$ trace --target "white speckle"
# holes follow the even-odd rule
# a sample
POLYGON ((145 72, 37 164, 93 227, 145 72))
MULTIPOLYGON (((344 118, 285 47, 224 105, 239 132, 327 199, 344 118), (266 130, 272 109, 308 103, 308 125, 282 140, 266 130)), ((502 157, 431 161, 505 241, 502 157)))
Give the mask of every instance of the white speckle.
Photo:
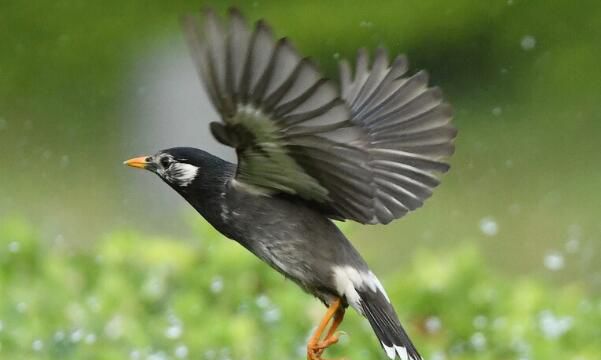
POLYGON ((536 45, 536 38, 530 35, 524 35, 526 36, 522 37, 520 44, 523 50, 528 51, 534 49, 536 45))
POLYGON ((480 229, 483 234, 487 236, 492 236, 490 237, 497 235, 498 231, 498 225, 494 218, 489 216, 482 219, 481 220, 479 226, 480 224, 480 229))
POLYGON ((482 315, 479 315, 474 318, 472 323, 473 323, 474 328, 479 329, 479 330, 483 329, 487 326, 488 322, 488 318, 486 316, 482 315))
POLYGON ((41 351, 43 348, 43 344, 42 340, 37 339, 33 341, 32 345, 32 349, 35 351, 41 351))
POLYGON ((137 360, 141 359, 142 354, 141 353, 139 350, 132 350, 129 355, 129 358, 132 360, 137 360))
POLYGON ((64 340, 65 336, 64 332, 61 330, 59 330, 55 332, 53 337, 55 342, 60 342, 64 340))
POLYGON ((277 307, 273 307, 263 312, 263 317, 264 321, 268 323, 272 323, 277 322, 280 318, 280 311, 277 307))
POLYGON ((92 312, 96 312, 100 311, 101 307, 100 301, 99 301, 97 297, 93 296, 91 296, 86 299, 86 303, 89 308, 92 312))
POLYGON ((84 334, 83 330, 82 329, 78 329, 76 330, 75 330, 71 333, 70 338, 71 342, 76 343, 80 341, 83 338, 84 334))
POLYGON ((96 335, 94 333, 90 333, 88 334, 87 334, 84 340, 85 343, 88 344, 94 344, 96 341, 96 335))
POLYGON ((573 254, 578 252, 580 249, 580 242, 582 235, 582 230, 579 224, 573 224, 568 227, 568 238, 565 244, 565 248, 566 252, 573 254))
POLYGON ((153 298, 158 298, 166 291, 162 277, 160 275, 154 274, 149 277, 145 282, 143 286, 143 292, 147 295, 153 298))
POLYGON ((426 319, 425 324, 425 328, 428 333, 433 334, 437 333, 441 330, 442 326, 442 323, 440 319, 436 316, 431 316, 426 319))
POLYGON ((183 331, 181 324, 177 323, 170 325, 165 331, 165 336, 170 339, 176 339, 180 337, 182 335, 183 331))
POLYGON ((164 352, 160 351, 158 352, 152 353, 147 356, 147 360, 167 360, 168 358, 166 354, 164 352))
POLYGON ((363 20, 359 24, 360 27, 366 28, 370 28, 374 25, 373 24, 372 22, 363 20))
POLYGON ((437 351, 433 353, 430 358, 432 360, 446 360, 446 356, 444 352, 441 351, 437 351))
POLYGON ((211 292, 216 294, 221 292, 223 290, 224 284, 222 277, 218 276, 216 276, 212 279, 210 287, 211 292))
POLYGON ((337 52, 333 54, 333 58, 337 60, 340 58, 340 53, 337 52))
POLYGON ((552 251, 552 252, 547 253, 544 258, 544 266, 548 269, 552 271, 556 271, 560 270, 564 267, 565 263, 564 256, 560 253, 556 251, 552 251))
POLYGON ((486 347, 487 342, 486 338, 484 334, 480 332, 475 332, 470 338, 470 342, 473 348, 478 351, 483 351, 486 347))
POLYGON ((270 304, 271 303, 269 297, 263 294, 262 294, 258 296, 255 302, 258 307, 263 308, 267 308, 270 304))
POLYGON ((116 339, 121 337, 123 333, 123 319, 121 315, 114 315, 105 326, 104 331, 107 336, 112 339, 116 339))
POLYGON ((493 328, 496 330, 500 330, 505 328, 507 324, 507 320, 503 317, 498 317, 494 319, 493 324, 493 328))
POLYGON ((27 303, 24 302, 20 302, 16 304, 16 308, 17 312, 22 313, 26 312, 28 307, 27 303))
POLYGON ((500 107, 496 107, 492 109, 492 113, 493 115, 498 117, 499 116, 502 114, 502 108, 500 107))
POLYGON ((572 326, 573 320, 571 317, 559 317, 554 314, 549 310, 543 310, 539 315, 539 327, 546 338, 551 339, 556 339, 560 337, 570 330, 572 326))
POLYGON ((188 349, 186 345, 178 345, 175 349, 174 351, 175 357, 182 359, 187 357, 188 355, 188 349))
POLYGON ((60 159, 60 167, 62 168, 66 168, 68 167, 70 163, 70 159, 68 155, 62 155, 60 159))
POLYGON ((12 241, 8 244, 8 248, 9 252, 14 253, 18 253, 20 250, 20 243, 17 241, 12 241))

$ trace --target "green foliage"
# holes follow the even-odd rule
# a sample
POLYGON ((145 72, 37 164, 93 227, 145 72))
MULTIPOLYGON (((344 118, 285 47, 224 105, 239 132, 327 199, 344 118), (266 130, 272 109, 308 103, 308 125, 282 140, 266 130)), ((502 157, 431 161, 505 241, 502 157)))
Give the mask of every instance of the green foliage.
MULTIPOLYGON (((303 359, 304 343, 312 327, 323 313, 322 306, 249 254, 238 244, 224 239, 203 223, 197 226, 198 239, 185 241, 154 237, 126 231, 114 233, 87 249, 74 250, 60 241, 44 244, 29 224, 15 219, 0 223, 0 357, 8 359, 303 359)), ((601 301, 591 298, 577 285, 554 288, 533 279, 507 279, 492 275, 476 249, 466 247, 445 255, 418 252, 411 265, 385 277, 384 282, 407 328, 427 359, 597 359, 601 357, 598 341, 601 336, 601 301)), ((347 333, 329 355, 345 355, 352 359, 385 359, 366 321, 350 311, 341 329, 347 333)))

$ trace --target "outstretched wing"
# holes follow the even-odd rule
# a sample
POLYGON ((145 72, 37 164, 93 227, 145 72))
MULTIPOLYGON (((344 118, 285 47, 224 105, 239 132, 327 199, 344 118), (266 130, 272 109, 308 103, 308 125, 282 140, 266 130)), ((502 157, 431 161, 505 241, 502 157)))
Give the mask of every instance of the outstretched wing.
POLYGON ((328 209, 328 214, 336 218, 344 218, 366 223, 374 219, 375 188, 369 162, 370 154, 365 150, 368 143, 367 133, 352 123, 350 109, 332 82, 322 77, 313 64, 307 59, 301 58, 287 39, 275 40, 268 25, 260 20, 252 31, 237 10, 232 8, 225 24, 210 10, 203 12, 202 25, 197 18, 191 16, 184 18, 184 25, 197 67, 211 101, 221 115, 222 122, 211 123, 211 131, 219 141, 236 149, 238 157, 236 183, 253 191, 291 194, 328 209))
POLYGON ((398 56, 389 66, 387 54, 381 47, 376 54, 370 69, 367 52, 363 49, 359 51, 354 78, 349 63, 343 60, 340 64, 341 86, 342 96, 351 108, 352 122, 366 131, 368 138, 366 148, 369 154, 368 166, 373 173, 375 190, 374 217, 372 222, 387 223, 421 206, 439 183, 438 174, 445 172, 450 168, 446 160, 454 151, 454 139, 458 131, 451 125, 452 115, 451 106, 443 101, 440 89, 436 87, 428 87, 428 77, 425 71, 421 71, 412 76, 405 76, 408 66, 405 56, 398 56))

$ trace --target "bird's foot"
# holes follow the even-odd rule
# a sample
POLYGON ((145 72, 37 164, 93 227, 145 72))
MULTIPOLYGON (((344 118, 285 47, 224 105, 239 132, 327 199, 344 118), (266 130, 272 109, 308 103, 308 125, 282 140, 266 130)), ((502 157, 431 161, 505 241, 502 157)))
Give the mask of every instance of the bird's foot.
MULTIPOLYGON (((322 355, 325 350, 332 345, 336 344, 339 340, 339 336, 337 334, 333 334, 325 339, 314 344, 310 344, 307 349, 307 359, 310 360, 327 360, 323 358, 322 359, 322 355)), ((336 359, 339 360, 346 360, 344 359, 336 359)))

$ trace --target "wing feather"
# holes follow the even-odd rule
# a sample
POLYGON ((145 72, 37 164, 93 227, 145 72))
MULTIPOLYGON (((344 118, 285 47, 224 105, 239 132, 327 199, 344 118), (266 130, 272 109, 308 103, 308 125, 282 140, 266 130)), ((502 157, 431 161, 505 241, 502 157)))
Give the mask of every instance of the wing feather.
POLYGON ((225 23, 211 10, 203 11, 203 23, 190 15, 183 20, 194 60, 210 100, 221 115, 221 122, 211 123, 211 131, 219 141, 236 149, 238 164, 235 180, 248 188, 268 195, 279 193, 295 196, 317 206, 327 215, 336 219, 348 219, 364 223, 387 223, 420 207, 440 183, 439 175, 449 169, 447 158, 455 151, 453 142, 457 132, 452 123, 452 109, 444 100, 440 89, 428 86, 428 75, 424 70, 407 77, 408 62, 404 55, 397 56, 390 64, 386 51, 382 48, 377 49, 371 66, 367 49, 359 49, 354 69, 346 60, 340 61, 340 90, 329 80, 322 76, 313 62, 300 56, 287 38, 276 39, 269 25, 261 20, 251 29, 238 10, 232 8, 225 23))
POLYGON ((450 168, 446 160, 454 151, 454 140, 457 132, 451 123, 452 113, 450 105, 444 102, 440 89, 436 87, 428 87, 428 76, 425 71, 421 71, 412 76, 405 76, 408 67, 406 57, 398 56, 389 67, 386 52, 382 49, 378 49, 370 70, 366 52, 361 49, 357 56, 354 78, 346 61, 340 63, 341 92, 352 110, 352 122, 366 131, 369 140, 365 147, 371 155, 368 164, 373 174, 376 200, 374 205, 375 217, 372 222, 379 223, 387 223, 421 206, 439 184, 438 174, 445 172, 450 168))

